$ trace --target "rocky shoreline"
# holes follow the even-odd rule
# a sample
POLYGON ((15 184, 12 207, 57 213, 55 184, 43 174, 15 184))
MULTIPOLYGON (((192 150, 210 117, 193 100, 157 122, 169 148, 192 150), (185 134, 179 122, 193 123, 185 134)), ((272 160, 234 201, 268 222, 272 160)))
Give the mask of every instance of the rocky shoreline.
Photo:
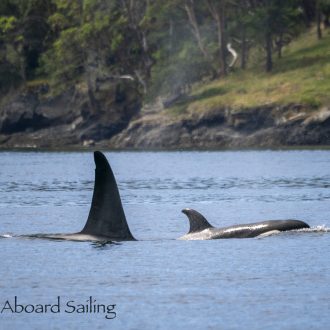
POLYGON ((0 149, 58 149, 65 150, 96 147, 107 149, 132 150, 222 149, 266 148, 310 146, 330 146, 330 109, 325 107, 320 109, 309 109, 297 104, 283 106, 265 105, 251 109, 241 109, 221 108, 206 112, 175 114, 167 109, 153 109, 141 112, 138 99, 128 92, 118 96, 118 90, 111 88, 97 94, 97 102, 101 105, 95 114, 90 109, 87 92, 82 89, 70 90, 54 98, 44 97, 48 88, 39 86, 39 90, 21 92, 1 102, 0 115, 0 149))
POLYGON ((290 146, 313 146, 330 145, 330 111, 327 107, 313 111, 305 111, 301 105, 292 105, 283 107, 263 106, 257 108, 236 110, 226 109, 218 109, 202 114, 187 114, 183 116, 173 117, 160 114, 149 114, 131 121, 128 127, 108 141, 107 145, 112 148, 131 149, 192 149, 247 148, 268 148, 290 146))

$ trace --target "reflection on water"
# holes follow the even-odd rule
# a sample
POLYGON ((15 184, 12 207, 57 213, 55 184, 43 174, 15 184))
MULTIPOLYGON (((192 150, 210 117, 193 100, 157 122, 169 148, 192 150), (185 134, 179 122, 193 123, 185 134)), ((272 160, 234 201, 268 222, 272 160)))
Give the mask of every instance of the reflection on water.
POLYGON ((121 245, 121 243, 117 242, 107 241, 105 242, 92 242, 90 243, 93 248, 94 246, 94 248, 103 250, 111 248, 114 246, 119 245, 121 245))

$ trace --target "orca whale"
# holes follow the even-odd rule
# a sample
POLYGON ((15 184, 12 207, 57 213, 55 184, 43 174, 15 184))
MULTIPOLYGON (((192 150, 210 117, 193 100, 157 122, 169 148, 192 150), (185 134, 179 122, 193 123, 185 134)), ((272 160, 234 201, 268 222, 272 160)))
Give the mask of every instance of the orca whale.
POLYGON ((96 167, 95 172, 95 178, 93 195, 90 209, 87 221, 83 229, 79 233, 65 234, 42 234, 22 235, 21 237, 52 239, 60 240, 105 242, 118 241, 131 241, 135 240, 129 229, 126 219, 116 181, 111 168, 105 156, 99 151, 94 151, 94 159, 96 167))
MULTIPOLYGON (((39 234, 21 235, 20 237, 78 241, 88 241, 105 243, 109 243, 115 241, 135 241, 127 223, 115 177, 109 164, 103 153, 99 151, 94 151, 95 173, 95 180, 92 201, 87 221, 84 227, 80 232, 64 234, 39 234)), ((296 220, 270 220, 261 222, 244 224, 221 228, 215 228, 206 220, 204 216, 192 209, 187 208, 181 211, 188 216, 190 225, 190 229, 188 233, 178 239, 193 240, 201 240, 227 238, 242 238, 255 237, 263 234, 267 235, 274 232, 305 228, 309 228, 309 225, 302 221, 296 220)))
POLYGON ((214 227, 206 220, 204 216, 195 210, 186 208, 181 211, 188 217, 190 226, 189 233, 179 238, 185 240, 206 240, 215 239, 238 238, 246 238, 255 237, 267 233, 271 233, 306 228, 311 228, 308 224, 299 220, 271 220, 253 223, 242 224, 219 228, 214 227))

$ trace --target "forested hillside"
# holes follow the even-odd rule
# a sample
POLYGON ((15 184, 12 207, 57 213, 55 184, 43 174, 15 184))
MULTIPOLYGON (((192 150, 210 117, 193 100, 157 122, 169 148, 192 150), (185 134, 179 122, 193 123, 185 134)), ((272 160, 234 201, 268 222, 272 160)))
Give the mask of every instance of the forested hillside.
MULTIPOLYGON (((226 107, 233 109, 257 107, 271 104, 285 106, 293 103, 297 107, 316 109, 328 105, 329 67, 315 77, 315 85, 310 80, 302 90, 298 85, 307 74, 296 71, 320 63, 310 71, 311 75, 328 63, 329 52, 330 0, 324 0, 142 0, 0 0, 0 127, 0 144, 11 140, 7 135, 17 133, 36 132, 46 128, 55 130, 47 133, 52 143, 46 145, 56 145, 55 136, 65 131, 65 141, 58 142, 63 145, 89 144, 113 137, 127 128, 130 122, 143 116, 142 106, 161 100, 160 108, 170 108, 169 113, 183 115, 191 110, 209 111, 226 107)), ((46 133, 34 133, 34 140, 46 133)), ((159 121, 167 121, 161 115, 159 121)))

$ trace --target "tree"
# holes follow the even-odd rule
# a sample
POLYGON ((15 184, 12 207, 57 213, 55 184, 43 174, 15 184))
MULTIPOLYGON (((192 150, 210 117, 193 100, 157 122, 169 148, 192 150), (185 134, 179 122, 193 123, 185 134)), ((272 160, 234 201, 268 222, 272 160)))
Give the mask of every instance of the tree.
POLYGON ((322 27, 321 29, 322 21, 322 16, 323 18, 323 22, 324 28, 326 28, 330 26, 330 20, 329 22, 330 12, 330 0, 316 0, 315 3, 316 20, 317 26, 317 35, 318 39, 322 39, 322 27))
POLYGON ((0 6, 0 40, 3 49, 2 58, 2 62, 15 70, 19 76, 21 81, 25 82, 29 78, 33 78, 38 65, 39 58, 44 49, 44 42, 47 36, 49 29, 47 19, 52 7, 50 0, 29 0, 25 1, 13 0, 3 0, 0 6))
POLYGON ((152 28, 154 16, 150 14, 152 7, 150 1, 142 0, 121 0, 121 13, 127 23, 128 33, 132 32, 134 42, 137 49, 135 50, 139 52, 142 66, 140 65, 134 69, 135 76, 142 85, 145 94, 147 91, 147 86, 151 76, 151 69, 154 63, 154 60, 152 56, 152 48, 149 43, 148 36, 152 28))
POLYGON ((216 67, 218 67, 218 63, 216 63, 217 54, 213 46, 216 39, 211 40, 210 36, 213 31, 210 14, 204 2, 188 2, 184 0, 170 0, 165 2, 157 0, 150 9, 149 16, 153 17, 152 24, 153 29, 149 32, 149 39, 153 45, 152 54, 154 61, 151 73, 151 87, 147 97, 151 98, 158 95, 170 94, 176 96, 181 95, 187 92, 193 83, 205 77, 212 76, 216 76, 216 67))
POLYGON ((274 44, 277 46, 278 54, 281 58, 283 45, 289 42, 296 33, 295 28, 300 24, 300 13, 297 6, 298 2, 295 0, 288 1, 284 0, 260 0, 258 1, 251 1, 251 17, 250 24, 253 26, 255 39, 264 46, 266 58, 266 63, 265 68, 267 72, 272 71, 273 65, 273 56, 274 44))
POLYGON ((218 48, 219 56, 218 54, 219 60, 220 76, 226 76, 228 70, 226 60, 227 51, 226 50, 227 41, 226 30, 226 10, 227 4, 226 0, 220 0, 216 1, 212 0, 205 0, 210 13, 216 24, 217 30, 217 34, 218 48))

